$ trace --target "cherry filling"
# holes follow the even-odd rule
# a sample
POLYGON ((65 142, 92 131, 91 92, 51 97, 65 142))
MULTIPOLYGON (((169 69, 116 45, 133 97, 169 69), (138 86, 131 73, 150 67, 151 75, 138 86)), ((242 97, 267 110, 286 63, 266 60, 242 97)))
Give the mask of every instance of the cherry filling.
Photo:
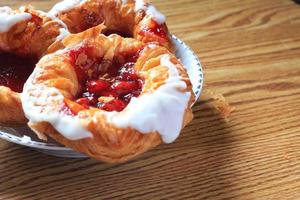
POLYGON ((0 53, 0 86, 4 86, 8 87, 14 91, 19 93, 22 92, 24 84, 32 72, 34 68, 37 61, 33 56, 25 57, 16 56, 16 55, 9 53, 0 53))
POLYGON ((81 105, 81 109, 75 106, 73 110, 69 105, 69 108, 76 114, 78 110, 87 109, 90 107, 95 107, 107 111, 115 111, 120 112, 130 103, 131 98, 139 96, 142 90, 143 84, 143 80, 139 77, 134 68, 138 56, 138 52, 130 52, 116 57, 111 61, 105 60, 102 58, 93 58, 93 48, 86 47, 82 47, 77 49, 69 51, 70 60, 76 71, 78 80, 81 86, 81 90, 77 96, 76 101, 77 104, 81 105))
POLYGON ((163 25, 159 25, 159 24, 152 20, 151 21, 148 26, 142 29, 141 32, 142 35, 154 35, 159 37, 163 39, 166 39, 168 34, 167 33, 165 30, 164 26, 163 25))

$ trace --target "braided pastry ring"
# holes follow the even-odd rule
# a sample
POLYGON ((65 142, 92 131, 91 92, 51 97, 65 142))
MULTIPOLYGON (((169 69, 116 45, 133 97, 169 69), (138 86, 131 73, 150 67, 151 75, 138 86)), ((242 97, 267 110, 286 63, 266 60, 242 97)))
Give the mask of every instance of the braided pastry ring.
POLYGON ((30 74, 39 58, 46 52, 48 48, 55 40, 62 39, 67 32, 63 23, 55 19, 48 17, 46 13, 29 8, 23 7, 17 10, 13 10, 8 7, 0 7, 0 90, 0 125, 15 125, 26 124, 27 120, 24 115, 21 104, 19 92, 22 92, 23 85, 30 74))
POLYGON ((64 0, 53 7, 49 13, 61 19, 68 27, 71 33, 78 33, 100 24, 104 23, 107 28, 103 31, 107 36, 111 33, 118 33, 122 36, 129 36, 146 43, 155 42, 167 48, 172 51, 173 47, 168 29, 165 23, 165 17, 151 4, 143 0, 69 0, 64 0))
MULTIPOLYGON (((46 139, 47 135, 61 143, 78 151, 100 160, 113 163, 118 162, 123 162, 156 146, 162 142, 169 143, 174 141, 178 136, 181 130, 192 118, 191 105, 194 97, 191 84, 187 74, 181 63, 166 48, 155 45, 147 45, 131 38, 123 38, 117 35, 111 35, 107 37, 101 34, 101 28, 95 27, 84 32, 66 37, 62 42, 64 49, 43 57, 37 65, 33 73, 26 83, 22 97, 23 108, 30 122, 28 124, 40 137, 46 139), (106 106, 102 102, 102 97, 97 96, 98 104, 92 103, 95 95, 100 90, 102 95, 106 95, 103 84, 96 88, 84 79, 92 77, 95 71, 100 70, 100 76, 99 80, 104 78, 114 69, 114 65, 127 66, 128 60, 134 63, 134 74, 131 70, 123 71, 124 67, 118 71, 124 77, 117 75, 109 80, 115 81, 124 80, 131 83, 138 78, 143 80, 142 88, 137 95, 133 95, 126 108, 118 109, 120 104, 119 100, 128 95, 122 96, 125 89, 118 84, 113 83, 109 91, 117 96, 109 95, 103 98, 111 98, 106 106), (94 92, 88 105, 80 97, 86 87, 90 87, 87 91, 94 92), (115 109, 110 110, 113 104, 115 109)), ((99 77, 98 73, 95 77, 99 77)))

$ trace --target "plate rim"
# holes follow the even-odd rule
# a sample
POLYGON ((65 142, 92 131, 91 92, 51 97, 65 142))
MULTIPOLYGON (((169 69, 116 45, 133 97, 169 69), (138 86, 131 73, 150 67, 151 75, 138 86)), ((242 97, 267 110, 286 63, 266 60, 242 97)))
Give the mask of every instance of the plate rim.
POLYGON ((195 96, 195 99, 192 105, 193 106, 198 100, 199 99, 203 89, 204 81, 204 74, 202 64, 199 58, 195 52, 194 52, 190 46, 189 46, 179 38, 173 34, 171 35, 172 39, 177 40, 188 52, 192 54, 193 58, 196 60, 198 68, 199 76, 200 76, 199 80, 199 84, 196 92, 194 92, 195 96))

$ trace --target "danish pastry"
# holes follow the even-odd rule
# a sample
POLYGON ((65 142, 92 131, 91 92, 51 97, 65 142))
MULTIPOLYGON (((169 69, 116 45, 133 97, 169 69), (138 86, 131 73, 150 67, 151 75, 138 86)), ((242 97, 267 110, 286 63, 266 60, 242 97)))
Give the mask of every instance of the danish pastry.
POLYGON ((131 37, 146 43, 155 42, 166 47, 170 50, 172 50, 173 46, 170 39, 170 35, 167 27, 165 23, 165 16, 158 11, 154 6, 143 0, 64 0, 53 7, 49 13, 61 19, 65 23, 66 23, 71 33, 78 33, 102 23, 107 27, 104 31, 104 34, 108 35, 111 33, 117 33, 122 36, 131 37))
POLYGON ((27 8, 23 7, 17 10, 13 10, 8 7, 0 7, 0 125, 7 125, 26 124, 26 120, 22 108, 19 93, 22 92, 23 85, 33 70, 34 67, 39 58, 46 52, 48 47, 57 39, 62 39, 68 31, 66 31, 65 26, 62 22, 48 17, 47 14, 40 11, 37 11, 32 8, 27 8))
POLYGON ((61 43, 65 48, 43 57, 36 66, 35 70, 25 84, 21 99, 26 116, 29 120, 28 124, 41 138, 46 139, 48 135, 61 143, 78 151, 105 162, 123 162, 148 150, 158 145, 162 142, 168 143, 172 142, 178 137, 181 130, 192 118, 191 104, 194 97, 191 83, 185 70, 180 62, 164 47, 153 44, 146 44, 131 38, 123 38, 115 34, 109 36, 101 35, 102 27, 95 27, 78 34, 67 36, 61 43))

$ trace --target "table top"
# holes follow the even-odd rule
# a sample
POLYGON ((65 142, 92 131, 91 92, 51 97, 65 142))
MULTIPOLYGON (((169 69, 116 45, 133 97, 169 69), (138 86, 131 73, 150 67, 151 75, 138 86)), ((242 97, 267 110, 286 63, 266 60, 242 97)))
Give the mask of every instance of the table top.
MULTIPOLYGON (((102 163, 92 159, 68 159, 51 157, 27 148, 0 140, 0 199, 215 199, 300 199, 300 105, 300 49, 300 6, 290 0, 249 0, 245 1, 235 0, 181 0, 165 1, 153 0, 152 2, 166 15, 170 30, 191 46, 199 56, 204 66, 206 87, 223 94, 236 111, 226 120, 222 119, 209 101, 201 100, 194 107, 194 120, 182 132, 181 136, 175 143, 161 146, 127 163, 114 165, 102 163)), ((37 8, 47 10, 54 4, 55 0, 41 1, 28 1, 37 8)), ((0 6, 6 5, 14 7, 20 6, 25 1, 17 0, 0 0, 0 6)))

